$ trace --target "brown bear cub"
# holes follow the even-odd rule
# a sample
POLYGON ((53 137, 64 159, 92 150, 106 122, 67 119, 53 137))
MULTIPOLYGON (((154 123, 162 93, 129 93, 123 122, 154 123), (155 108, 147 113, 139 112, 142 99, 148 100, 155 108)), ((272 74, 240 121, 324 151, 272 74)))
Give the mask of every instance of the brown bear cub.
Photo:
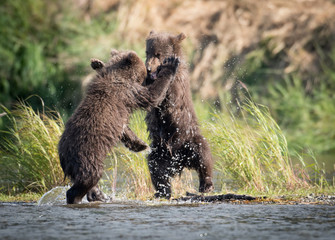
POLYGON ((176 74, 174 82, 170 85, 165 98, 159 106, 154 108, 147 114, 146 119, 151 140, 152 140, 151 147, 152 151, 148 156, 148 163, 151 176, 152 182, 156 190, 155 197, 171 198, 171 186, 170 182, 171 178, 181 173, 184 167, 197 170, 199 178, 199 192, 208 192, 213 189, 212 176, 213 163, 209 145, 205 138, 201 135, 193 105, 191 95, 187 64, 184 59, 181 47, 181 41, 187 37, 182 33, 176 36, 166 33, 156 33, 152 31, 146 40, 146 64, 148 76, 143 85, 148 86, 161 81, 158 77, 158 72, 159 66, 167 56, 174 55, 180 59, 180 64, 176 74))
POLYGON ((88 201, 100 201, 107 200, 105 194, 99 190, 97 184, 103 173, 103 162, 109 152, 120 140, 130 149, 134 151, 139 151, 144 150, 147 146, 143 141, 137 138, 127 125, 129 116, 134 109, 139 108, 149 110, 153 107, 157 106, 165 97, 166 91, 173 80, 179 64, 179 59, 174 57, 167 58, 160 66, 157 77, 159 81, 147 87, 142 85, 147 75, 145 64, 133 51, 125 51, 119 52, 114 49, 109 63, 105 64, 101 61, 95 59, 91 60, 91 67, 97 71, 97 76, 92 81, 87 88, 86 95, 80 104, 66 124, 64 133, 62 135, 58 147, 61 166, 66 176, 70 178, 74 185, 66 192, 67 204, 80 203, 86 193, 88 201))

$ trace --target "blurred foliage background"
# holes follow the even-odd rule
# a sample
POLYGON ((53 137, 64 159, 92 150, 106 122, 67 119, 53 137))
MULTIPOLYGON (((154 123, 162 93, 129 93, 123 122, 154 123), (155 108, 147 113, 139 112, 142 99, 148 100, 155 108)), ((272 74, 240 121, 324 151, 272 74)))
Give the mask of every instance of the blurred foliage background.
MULTIPOLYGON (((331 0, 258 0, 195 1, 123 0, 1 0, 0 9, 0 103, 11 109, 17 101, 36 94, 42 98, 46 107, 60 112, 64 120, 71 114, 80 101, 84 87, 94 74, 89 65, 90 58, 96 57, 107 61, 111 48, 122 49, 134 49, 144 60, 145 56, 145 39, 151 29, 175 33, 184 32, 188 37, 183 46, 190 65, 192 92, 197 103, 204 100, 217 105, 233 105, 243 102, 243 91, 247 89, 253 100, 267 106, 287 137, 290 151, 307 152, 312 149, 316 154, 335 155, 335 2, 331 0)), ((36 110, 42 107, 40 98, 30 98, 29 102, 36 110)), ((0 128, 5 129, 7 125, 5 118, 0 117, 0 128)), ((335 163, 334 157, 330 162, 335 163)))

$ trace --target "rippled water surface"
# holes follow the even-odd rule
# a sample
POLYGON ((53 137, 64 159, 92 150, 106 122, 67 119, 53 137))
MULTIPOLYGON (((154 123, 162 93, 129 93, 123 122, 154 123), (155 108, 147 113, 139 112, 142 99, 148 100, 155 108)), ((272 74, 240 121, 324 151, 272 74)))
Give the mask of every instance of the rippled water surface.
POLYGON ((182 204, 146 202, 119 202, 104 204, 84 204, 72 206, 60 205, 45 205, 14 203, 0 203, 0 239, 185 239, 307 239, 334 239, 335 233, 335 206, 303 205, 236 205, 224 203, 220 204, 182 204))

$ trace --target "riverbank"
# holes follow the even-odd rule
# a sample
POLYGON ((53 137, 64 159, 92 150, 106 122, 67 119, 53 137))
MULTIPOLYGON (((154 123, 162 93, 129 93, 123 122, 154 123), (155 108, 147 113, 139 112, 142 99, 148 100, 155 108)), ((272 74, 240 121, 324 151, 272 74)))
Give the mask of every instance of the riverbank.
POLYGON ((187 201, 196 203, 197 202, 216 203, 220 203, 225 202, 223 203, 244 204, 271 204, 286 205, 284 204, 292 205, 303 204, 308 205, 306 204, 323 205, 328 205, 335 206, 335 195, 316 195, 312 193, 306 196, 297 196, 291 195, 293 196, 286 195, 275 197, 267 197, 265 196, 261 197, 245 195, 227 194, 220 195, 204 196, 196 195, 192 194, 188 196, 175 199, 178 202, 187 201))
MULTIPOLYGON (((210 204, 215 203, 244 204, 261 204, 284 205, 326 205, 335 206, 335 195, 328 195, 322 194, 318 195, 312 193, 305 196, 291 195, 276 196, 270 197, 265 197, 253 196, 254 199, 250 199, 246 198, 242 199, 237 199, 233 197, 222 199, 218 199, 215 201, 203 201, 199 199, 194 198, 193 200, 189 196, 178 198, 177 202, 176 200, 166 201, 168 200, 162 200, 162 202, 169 202, 173 203, 176 202, 181 203, 182 201, 186 202, 199 203, 206 203, 210 204)), ((37 203, 42 196, 41 194, 33 193, 26 193, 13 196, 0 194, 0 203, 37 203)), ((237 196, 242 196, 251 197, 245 195, 234 195, 237 196)), ((209 197, 216 196, 223 196, 221 195, 213 195, 209 197)), ((129 199, 130 201, 135 199, 129 199)), ((113 203, 113 201, 110 202, 113 203)))

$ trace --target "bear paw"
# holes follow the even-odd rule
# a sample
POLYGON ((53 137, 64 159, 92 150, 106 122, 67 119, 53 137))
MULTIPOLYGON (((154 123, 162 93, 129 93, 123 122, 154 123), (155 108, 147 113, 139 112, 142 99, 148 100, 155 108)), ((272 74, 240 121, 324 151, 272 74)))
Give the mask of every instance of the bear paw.
POLYGON ((95 59, 93 59, 95 58, 91 59, 91 66, 94 70, 98 70, 102 69, 105 65, 101 60, 95 59))
POLYGON ((167 74, 162 72, 168 71, 173 73, 171 74, 175 74, 177 71, 178 67, 180 63, 180 59, 178 57, 174 56, 170 56, 170 57, 164 59, 163 63, 158 67, 157 73, 158 77, 160 75, 167 74))

